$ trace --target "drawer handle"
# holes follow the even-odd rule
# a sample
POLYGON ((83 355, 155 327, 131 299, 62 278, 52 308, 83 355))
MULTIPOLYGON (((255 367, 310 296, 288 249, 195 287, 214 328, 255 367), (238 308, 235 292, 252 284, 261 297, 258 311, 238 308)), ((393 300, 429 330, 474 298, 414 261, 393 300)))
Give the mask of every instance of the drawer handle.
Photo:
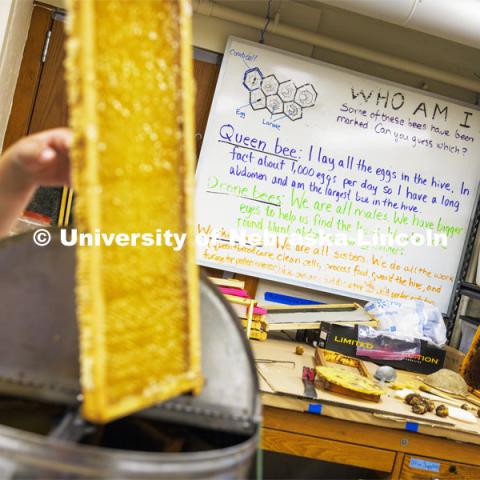
POLYGON ((457 474, 457 469, 456 465, 451 465, 449 468, 449 472, 455 474, 457 474))

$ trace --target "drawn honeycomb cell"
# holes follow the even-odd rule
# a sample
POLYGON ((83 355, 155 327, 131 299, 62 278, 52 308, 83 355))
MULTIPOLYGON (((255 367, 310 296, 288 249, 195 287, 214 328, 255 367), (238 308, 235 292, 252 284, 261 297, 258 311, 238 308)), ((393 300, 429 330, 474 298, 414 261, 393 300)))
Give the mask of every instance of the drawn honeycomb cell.
POLYGON ((265 95, 272 95, 277 93, 279 85, 278 81, 274 75, 270 75, 262 79, 261 86, 261 88, 265 95))
POLYGON ((280 82, 274 74, 264 76, 261 70, 256 66, 245 71, 243 78, 243 85, 249 92, 249 104, 252 109, 256 111, 266 109, 272 116, 277 115, 285 115, 278 120, 286 117, 293 121, 303 118, 303 109, 314 106, 318 95, 312 84, 308 83, 299 87, 291 80, 280 82))
POLYGON ((295 102, 303 108, 310 107, 314 105, 317 97, 317 93, 314 88, 311 84, 305 84, 297 89, 295 96, 295 102))
POLYGON ((250 104, 253 110, 258 110, 262 109, 266 107, 266 98, 264 94, 260 89, 257 89, 250 92, 250 104))
POLYGON ((284 111, 285 115, 293 121, 297 120, 302 118, 302 109, 299 105, 294 102, 286 102, 284 105, 284 111))
POLYGON ((293 101, 295 96, 296 91, 296 87, 293 81, 289 80, 284 82, 280 83, 278 90, 278 94, 283 101, 286 102, 293 101))
POLYGON ((243 84, 247 90, 252 91, 256 89, 260 88, 261 83, 263 78, 263 74, 258 67, 255 67, 250 69, 245 72, 243 80, 243 84))
POLYGON ((266 107, 269 112, 273 115, 283 113, 283 109, 284 105, 281 99, 278 95, 274 94, 276 95, 269 95, 266 99, 266 107))

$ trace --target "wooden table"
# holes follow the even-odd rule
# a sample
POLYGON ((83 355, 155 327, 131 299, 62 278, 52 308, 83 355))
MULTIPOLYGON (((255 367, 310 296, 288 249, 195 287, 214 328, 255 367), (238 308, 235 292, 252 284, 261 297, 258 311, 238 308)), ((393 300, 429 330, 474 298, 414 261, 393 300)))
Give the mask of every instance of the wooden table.
POLYGON ((389 473, 392 479, 428 479, 437 478, 480 479, 480 446, 458 442, 442 438, 372 425, 362 424, 334 418, 264 405, 264 417, 262 433, 262 446, 264 450, 370 469, 389 473))
MULTIPOLYGON (((330 402, 326 398, 319 398, 320 407, 307 399, 268 390, 265 381, 262 388, 263 417, 262 446, 264 450, 358 467, 384 472, 386 477, 397 479, 432 479, 437 478, 480 479, 480 432, 475 433, 453 429, 449 430, 439 425, 415 424, 420 433, 409 431, 410 425, 406 420, 353 409, 352 405, 330 402), (313 404, 317 407, 316 413, 309 413, 313 404)), ((267 345, 253 346, 257 359, 265 358, 267 345)), ((295 344, 289 342, 288 351, 294 351, 295 344)), ((301 364, 308 359, 303 358, 301 364)))

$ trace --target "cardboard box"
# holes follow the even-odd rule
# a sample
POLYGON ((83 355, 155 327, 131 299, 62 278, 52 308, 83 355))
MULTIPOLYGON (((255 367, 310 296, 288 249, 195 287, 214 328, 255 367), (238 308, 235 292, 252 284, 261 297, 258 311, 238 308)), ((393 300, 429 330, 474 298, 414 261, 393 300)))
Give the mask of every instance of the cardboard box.
MULTIPOLYGON (((352 327, 329 323, 322 323, 319 330, 311 331, 306 331, 305 338, 307 343, 350 356, 373 362, 382 365, 388 365, 395 368, 425 374, 429 374, 443 368, 446 354, 445 350, 423 340, 420 340, 421 344, 421 349, 420 354, 415 357, 401 360, 376 360, 363 356, 358 356, 356 352, 358 344, 358 326, 352 327)), ((369 348, 368 344, 363 344, 363 348, 369 348)))

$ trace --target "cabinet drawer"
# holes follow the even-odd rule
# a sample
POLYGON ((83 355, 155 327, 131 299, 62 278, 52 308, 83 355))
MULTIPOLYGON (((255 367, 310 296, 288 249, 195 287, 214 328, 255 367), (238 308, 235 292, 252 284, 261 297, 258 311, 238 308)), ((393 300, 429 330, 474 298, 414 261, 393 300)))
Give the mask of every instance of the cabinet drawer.
POLYGON ((403 480, 427 480, 437 479, 476 480, 480 478, 480 467, 447 461, 411 455, 405 455, 404 461, 400 477, 403 480))

